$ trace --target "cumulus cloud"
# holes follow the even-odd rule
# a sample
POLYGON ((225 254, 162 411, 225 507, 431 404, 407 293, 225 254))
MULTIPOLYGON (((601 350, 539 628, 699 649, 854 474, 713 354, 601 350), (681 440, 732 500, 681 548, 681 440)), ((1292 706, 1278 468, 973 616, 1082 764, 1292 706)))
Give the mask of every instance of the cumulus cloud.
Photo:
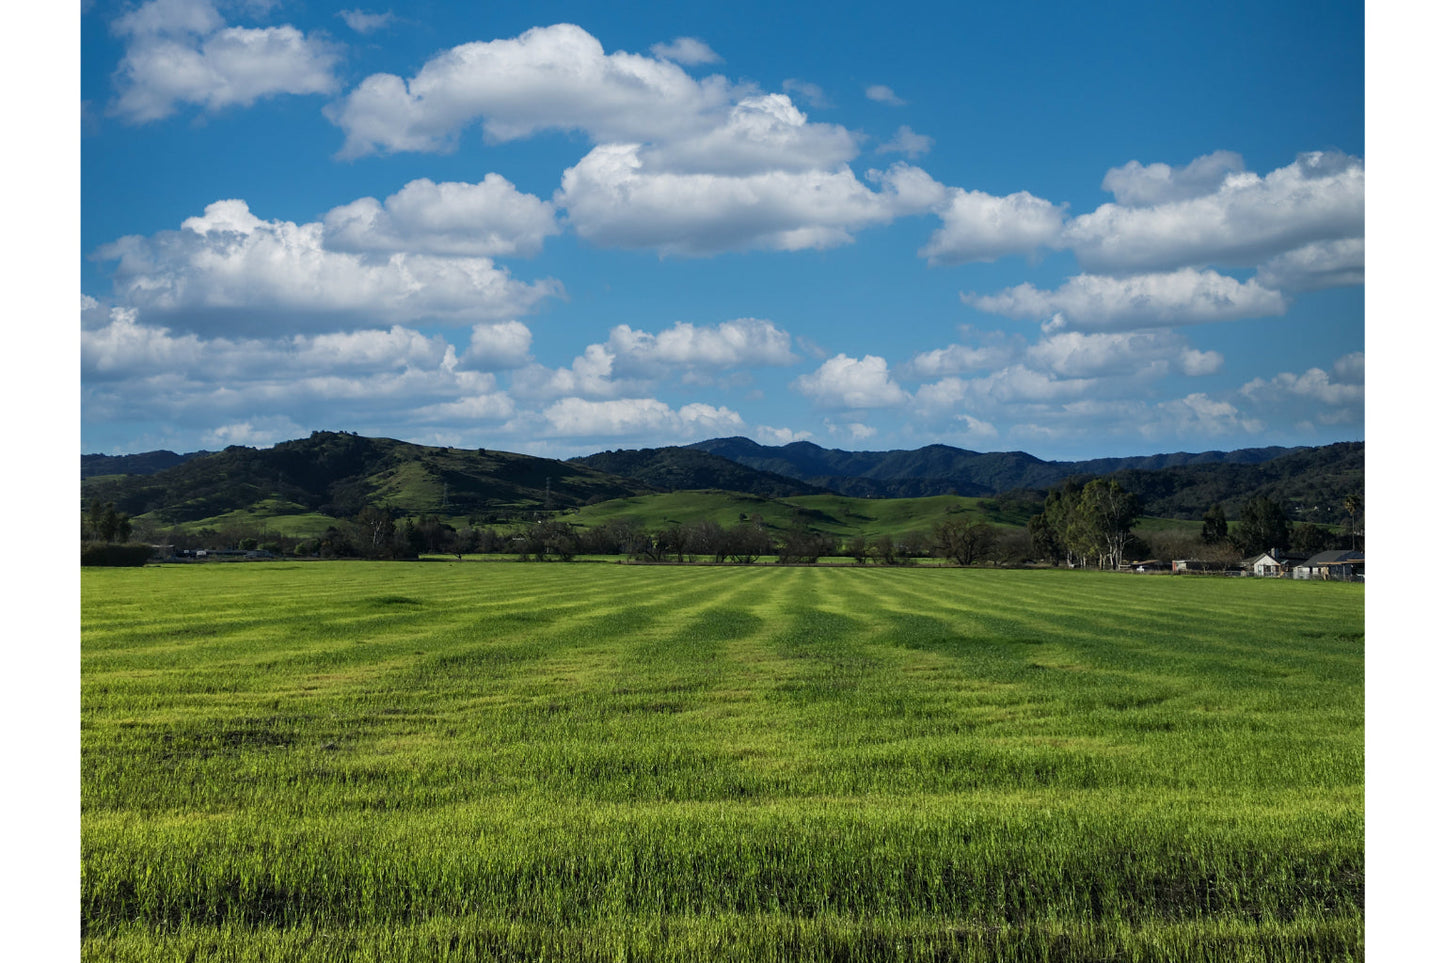
POLYGON ((473 369, 487 371, 511 370, 526 366, 531 360, 530 352, 532 341, 531 331, 521 322, 511 320, 506 322, 479 324, 473 327, 469 344, 460 360, 463 365, 473 369))
POLYGON ((753 366, 785 366, 795 363, 790 336, 768 320, 744 318, 706 327, 680 321, 657 335, 620 324, 611 329, 607 342, 590 344, 567 368, 551 369, 533 363, 515 376, 512 389, 521 397, 532 399, 557 398, 570 395, 596 399, 618 398, 643 393, 664 379, 676 377, 689 384, 713 383, 720 371, 753 366))
POLYGON ((1078 332, 1065 332, 1047 337, 1029 348, 1026 353, 1027 360, 1034 367, 1066 378, 1135 377, 1155 371, 1195 376, 1214 373, 1223 366, 1223 356, 1215 351, 1202 352, 1192 348, 1182 336, 1170 331, 1135 332, 1086 334, 1078 332))
POLYGON ((282 323, 293 329, 341 328, 369 322, 404 323, 425 319, 452 325, 513 318, 528 312, 542 300, 562 293, 557 281, 519 282, 488 258, 399 253, 375 257, 329 250, 324 244, 325 228, 320 222, 302 224, 258 219, 243 200, 222 200, 209 205, 202 216, 187 219, 179 230, 122 238, 97 250, 97 259, 119 262, 112 276, 117 298, 170 324, 202 328, 223 322, 231 329, 265 329, 282 323))
POLYGON ((806 430, 798 431, 787 428, 775 428, 770 426, 760 425, 753 428, 753 437, 761 444, 767 445, 780 446, 806 440, 813 437, 812 433, 806 430))
POLYGON ((865 423, 859 422, 852 422, 840 424, 825 420, 825 426, 832 435, 844 438, 851 443, 863 442, 877 435, 878 429, 865 423))
POLYGON ((892 106, 901 106, 907 104, 887 85, 876 84, 865 87, 865 95, 870 100, 892 106))
POLYGON ((877 147, 877 153, 887 153, 894 152, 903 153, 910 157, 917 157, 930 151, 934 142, 933 138, 915 133, 909 126, 905 125, 899 127, 892 138, 877 147))
POLYGON ((391 74, 372 74, 327 112, 327 117, 347 134, 341 157, 352 158, 376 152, 448 150, 461 129, 481 120, 485 137, 492 142, 512 141, 545 130, 578 130, 600 142, 627 142, 674 138, 707 129, 709 112, 727 107, 732 90, 720 77, 696 81, 672 61, 621 52, 606 54, 595 37, 573 24, 534 28, 515 38, 463 44, 434 56, 410 80, 391 74))
POLYGON ((723 433, 737 434, 745 425, 738 413, 727 408, 698 403, 687 404, 675 410, 662 401, 652 398, 633 398, 597 401, 568 396, 545 409, 544 416, 552 435, 566 437, 625 437, 644 436, 650 439, 701 438, 723 433))
POLYGON ((1265 406, 1290 402, 1306 405, 1356 409, 1362 414, 1364 399, 1364 359, 1362 353, 1353 353, 1338 360, 1333 367, 1332 375, 1319 368, 1311 368, 1300 374, 1283 372, 1268 380, 1257 378, 1244 385, 1240 390, 1242 395, 1257 405, 1265 406))
POLYGON ((553 204, 519 190, 500 174, 490 173, 479 183, 434 182, 425 178, 412 181, 381 203, 370 196, 333 209, 323 217, 325 246, 334 251, 371 252, 413 252, 481 257, 536 254, 547 237, 560 233, 553 204))
POLYGON ((135 308, 112 308, 106 323, 81 328, 82 392, 87 421, 164 419, 175 431, 187 433, 187 444, 265 444, 303 434, 300 425, 334 424, 339 415, 349 424, 400 427, 444 422, 453 427, 510 418, 516 407, 490 374, 462 369, 453 347, 443 338, 402 326, 266 338, 206 337, 144 322, 135 308))
POLYGON ((642 148, 639 153, 648 169, 657 173, 743 175, 773 171, 832 170, 856 156, 857 148, 855 136, 841 126, 809 122, 806 114, 797 108, 786 94, 768 94, 743 98, 718 117, 715 124, 694 135, 676 138, 642 148))
POLYGON ((745 317, 709 327, 680 322, 656 335, 620 324, 611 330, 606 348, 615 359, 618 373, 657 378, 668 369, 681 368, 723 369, 750 365, 785 366, 798 361, 791 349, 791 337, 770 321, 745 317))
POLYGON ((305 435, 306 430, 286 416, 273 416, 219 426, 204 433, 202 443, 209 449, 220 448, 237 445, 260 448, 267 448, 277 443, 305 435))
POLYGON ((1149 413, 1153 416, 1142 420, 1140 427, 1145 437, 1169 436, 1174 437, 1221 436, 1259 433, 1265 429, 1264 421, 1248 417, 1229 401, 1213 398, 1203 393, 1192 393, 1181 399, 1175 399, 1159 403, 1149 413))
POLYGON ((1258 271, 1257 278, 1265 286, 1283 290, 1304 291, 1335 287, 1360 285, 1364 283, 1365 269, 1365 240, 1361 237, 1312 243, 1277 256, 1265 262, 1258 271))
POLYGON ((196 104, 209 111, 252 104, 259 99, 282 94, 330 94, 338 88, 335 70, 341 54, 336 46, 315 34, 307 35, 291 25, 257 28, 227 26, 210 0, 152 0, 112 22, 112 31, 125 39, 126 50, 113 78, 117 92, 109 110, 127 123, 140 124, 170 116, 180 104, 196 104))
POLYGON ((1158 188, 1140 170, 1118 175, 1116 187, 1131 204, 1106 204, 1069 222, 1063 237, 1087 272, 1115 273, 1156 271, 1207 264, 1249 267, 1306 245, 1364 237, 1364 161, 1338 152, 1301 153, 1294 162, 1263 177, 1244 171, 1227 171, 1212 192, 1198 193, 1199 189, 1234 162, 1231 154, 1223 166, 1215 154, 1194 163, 1212 160, 1206 177, 1195 178, 1186 189, 1167 177, 1158 188), (1156 196, 1162 199, 1147 206, 1137 206, 1142 200, 1156 196))
POLYGON ((998 197, 979 191, 950 189, 946 203, 939 212, 943 224, 919 252, 932 264, 959 264, 978 261, 991 262, 1002 256, 1013 254, 1031 254, 1042 246, 1059 246, 1064 224, 1065 206, 1058 206, 1025 191, 998 197))
POLYGON ((1119 203, 1129 207, 1148 206, 1191 199, 1214 193, 1224 184, 1229 175, 1244 172, 1243 158, 1235 152, 1221 150, 1195 159, 1187 165, 1176 167, 1161 163, 1145 165, 1136 160, 1107 172, 1102 187, 1114 194, 1119 203))
POLYGON ((870 354, 858 360, 841 353, 827 361, 812 373, 800 376, 793 383, 793 388, 822 407, 857 409, 897 407, 908 402, 909 396, 891 377, 885 359, 870 354))
POLYGON ((1280 292, 1263 286, 1253 279, 1243 283, 1217 272, 1182 269, 1167 273, 1139 275, 1121 278, 1088 274, 1075 276, 1053 291, 1041 291, 1028 282, 992 295, 963 294, 962 301, 981 310, 1018 319, 1047 320, 1046 330, 1055 331, 1068 328, 1085 330, 1130 329, 1225 321, 1284 314, 1288 303, 1280 292))
POLYGON ((721 63, 723 59, 704 42, 694 37, 679 37, 669 43, 653 45, 649 50, 658 58, 686 65, 721 63))
POLYGON ((341 18, 351 30, 363 34, 371 33, 388 27, 397 19, 392 12, 374 13, 363 11, 359 9, 350 9, 338 12, 337 17, 341 18))
POLYGON ((1021 350, 1019 339, 1006 338, 996 333, 974 335, 971 328, 964 326, 963 333, 972 336, 981 343, 973 344, 952 344, 945 347, 916 354, 904 367, 907 376, 918 379, 935 378, 947 375, 956 375, 1002 367, 1014 361, 1021 350))
POLYGON ((632 248, 654 247, 664 254, 700 256, 728 250, 755 249, 793 250, 829 248, 850 242, 854 231, 927 209, 941 196, 942 187, 918 169, 901 163, 876 176, 882 190, 869 190, 846 166, 837 170, 773 171, 743 176, 655 173, 645 167, 637 145, 601 145, 566 172, 556 202, 567 209, 569 222, 581 237, 600 246, 632 248))

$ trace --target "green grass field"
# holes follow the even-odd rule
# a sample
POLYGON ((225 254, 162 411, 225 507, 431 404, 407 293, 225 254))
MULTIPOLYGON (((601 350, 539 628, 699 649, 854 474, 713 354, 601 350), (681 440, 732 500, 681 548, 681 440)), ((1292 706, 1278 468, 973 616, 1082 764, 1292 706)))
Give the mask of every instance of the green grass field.
POLYGON ((656 567, 500 562, 329 562, 97 569, 82 571, 82 959, 92 960, 1357 960, 1363 957, 1363 587, 1343 584, 933 568, 656 567))

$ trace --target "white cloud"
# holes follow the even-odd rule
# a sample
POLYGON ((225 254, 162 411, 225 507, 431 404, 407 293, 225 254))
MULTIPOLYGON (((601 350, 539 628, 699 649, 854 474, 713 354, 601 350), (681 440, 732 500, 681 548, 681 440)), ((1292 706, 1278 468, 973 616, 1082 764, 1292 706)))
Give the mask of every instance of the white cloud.
POLYGON ((753 428, 753 436, 760 444, 778 446, 785 445, 812 438, 813 434, 807 430, 797 431, 787 428, 775 428, 770 426, 760 425, 753 428))
POLYGON ((877 435, 877 428, 860 422, 854 422, 842 424, 836 424, 830 421, 825 421, 826 426, 830 433, 836 436, 840 436, 853 443, 865 441, 877 435))
POLYGON ((529 362, 532 337, 530 330, 520 322, 513 320, 499 323, 479 324, 473 327, 469 345, 460 361, 469 368, 486 371, 507 370, 521 368, 529 362))
POLYGON ((794 78, 783 80, 782 87, 784 91, 799 97, 811 107, 825 109, 833 106, 822 87, 814 83, 804 81, 794 78))
POLYGON ((477 422, 500 422, 514 416, 517 411, 515 403, 504 391, 481 391, 455 400, 424 406, 415 410, 411 416, 416 422, 450 424, 473 424, 477 422))
POLYGON ((518 191, 510 181, 496 173, 488 173, 480 183, 434 182, 425 178, 412 181, 382 203, 369 196, 331 210, 323 217, 325 247, 334 251, 373 252, 412 252, 480 257, 536 254, 547 237, 560 233, 552 203, 518 191))
POLYGON ((98 259, 119 261, 113 277, 117 298, 171 324, 201 328, 223 321, 231 330, 262 329, 283 325, 293 329, 339 328, 374 322, 395 323, 429 319, 440 323, 467 324, 522 316, 544 299, 562 293, 557 281, 519 282, 487 258, 398 253, 376 258, 326 249, 323 224, 259 220, 242 200, 223 200, 207 206, 204 216, 188 218, 179 230, 122 238, 96 251, 98 259))
POLYGON ((645 390, 644 381, 636 379, 627 380, 614 378, 615 355, 602 344, 590 344, 580 356, 575 357, 570 367, 553 369, 537 364, 530 365, 515 372, 512 381, 512 391, 516 396, 534 401, 571 396, 595 399, 611 399, 645 390))
POLYGON ((1334 377, 1342 382, 1346 383, 1363 385, 1365 376, 1365 357, 1363 352, 1353 352, 1338 359, 1333 366, 1334 377))
MULTIPOLYGON (((986 335, 983 343, 972 345, 951 344, 943 348, 918 353, 904 367, 907 376, 913 378, 935 378, 946 375, 955 375, 1001 367, 1010 363, 1018 356, 1020 349, 1017 339, 1005 339, 997 335, 986 335)), ((965 325, 964 334, 970 334, 972 330, 965 325)))
POLYGON ((1031 254, 1042 246, 1059 246, 1066 209, 1024 191, 998 197, 979 191, 950 189, 946 206, 939 211, 943 224, 919 252, 932 264, 959 264, 978 261, 991 262, 1002 256, 1013 254, 1031 254))
POLYGON ((813 373, 800 376, 793 382, 793 388, 823 407, 858 409, 896 407, 907 403, 909 396, 890 376, 886 360, 870 354, 858 360, 842 353, 826 361, 813 373))
POLYGON ((976 442, 985 441, 991 441, 997 438, 999 433, 995 425, 966 414, 962 414, 957 417, 964 422, 964 436, 976 442))
POLYGON ((851 241, 854 231, 927 209, 943 190, 920 170, 901 163, 878 175, 881 191, 868 190, 846 166, 837 170, 773 171, 743 176, 656 173, 647 170, 635 144, 600 146, 566 171, 556 202, 567 209, 569 223, 581 237, 599 246, 633 248, 654 247, 664 254, 701 256, 728 250, 755 249, 796 250, 830 248, 851 241))
POLYGON ((1239 389, 1245 397, 1256 404, 1265 405, 1293 400, 1328 406, 1349 406, 1362 408, 1364 400, 1363 369, 1363 357, 1357 354, 1348 356, 1336 363, 1336 374, 1347 380, 1337 380, 1319 368, 1311 368, 1301 374, 1283 372, 1268 381, 1257 377, 1239 389))
POLYGON ((514 376, 513 390, 518 396, 534 400, 575 396, 596 399, 615 399, 644 393, 661 380, 674 376, 691 385, 714 383, 716 372, 746 366, 782 366, 795 363, 790 336, 768 320, 745 318, 710 326, 696 326, 682 321, 656 335, 621 324, 611 329, 607 342, 590 344, 567 368, 551 369, 536 364, 528 366, 514 376))
POLYGON ((903 153, 910 157, 917 157, 930 151, 934 143, 933 138, 915 133, 909 126, 905 125, 899 127, 892 138, 877 148, 877 153, 885 153, 896 152, 903 153))
POLYGON ((866 97, 873 101, 893 106, 900 106, 907 104, 891 88, 885 85, 878 84, 868 86, 865 90, 866 97))
POLYGON ((791 337, 768 320, 745 318, 725 322, 712 327, 680 322, 656 335, 624 325, 613 327, 606 347, 616 357, 618 372, 648 377, 657 377, 666 369, 678 367, 719 369, 749 365, 786 366, 798 361, 791 351, 791 337))
POLYGON ((579 26, 562 24, 532 29, 515 38, 463 44, 434 56, 409 81, 392 74, 372 74, 326 113, 347 135, 340 156, 350 158, 376 152, 448 150, 461 129, 481 119, 485 137, 492 142, 515 140, 543 130, 580 130, 599 142, 667 140, 707 129, 709 112, 727 108, 731 90, 719 77, 697 82, 674 62, 621 52, 605 54, 599 42, 579 26))
POLYGON ((105 325, 81 329, 82 398, 87 421, 161 420, 189 438, 188 444, 259 444, 301 435, 304 424, 384 425, 394 433, 408 426, 443 422, 466 427, 480 420, 500 421, 511 416, 516 407, 490 374, 461 369, 454 349, 443 337, 426 335, 403 326, 272 338, 208 338, 143 323, 134 309, 116 308, 105 325))
MULTIPOLYGON (((1154 271, 1201 265, 1255 266, 1266 259, 1310 244, 1364 237, 1364 168, 1362 160, 1336 152, 1314 152, 1299 155, 1296 161, 1263 177, 1247 172, 1227 173, 1211 193, 1190 193, 1208 178, 1187 189, 1172 191, 1181 199, 1167 199, 1148 207, 1107 204, 1070 222, 1063 235, 1085 271, 1111 273, 1154 271)), ((1171 197, 1169 189, 1151 192, 1140 187, 1145 178, 1137 173, 1119 176, 1124 196, 1136 201, 1149 196, 1171 197)), ((1219 172, 1217 163, 1211 169, 1210 178, 1219 172)))
POLYGON ((1045 338, 1026 351, 1027 361, 1035 367, 1066 378, 1136 377, 1156 366, 1168 371, 1191 376, 1214 373, 1223 365, 1223 357, 1217 351, 1201 352, 1192 348, 1182 336, 1168 331, 1083 334, 1079 332, 1064 332, 1045 338))
POLYGON ((303 436, 308 432, 285 415, 266 418, 259 418, 221 426, 206 432, 202 437, 204 445, 208 448, 222 448, 234 445, 262 448, 268 448, 277 443, 303 436))
POLYGON ((1055 331, 1067 328, 1088 330, 1127 329, 1225 321, 1285 314, 1287 303, 1283 295, 1252 280, 1243 283, 1213 271, 1182 270, 1121 278, 1087 274, 1075 276, 1055 291, 1042 291, 1027 283, 991 295, 963 294, 962 301, 981 310, 1018 319, 1049 320, 1045 330, 1055 331))
POLYGON ((363 34, 375 32, 391 25, 397 19, 392 12, 374 13, 363 11, 359 9, 351 9, 338 12, 337 17, 341 18, 351 30, 363 34))
POLYGON ((1244 172, 1243 158, 1235 152, 1221 150, 1198 158, 1184 167, 1174 167, 1161 163, 1145 165, 1134 159, 1122 167, 1110 169, 1102 182, 1103 188, 1114 194, 1119 203, 1129 207, 1148 206, 1185 200, 1214 193, 1224 184, 1229 175, 1244 172))
POLYGON ((702 173, 739 176, 777 171, 835 170, 857 154, 856 137, 841 126, 808 122, 807 115, 798 109, 787 95, 774 93, 743 98, 705 130, 695 135, 673 138, 639 150, 642 163, 652 172, 685 174, 702 173))
POLYGON ((259 28, 227 27, 210 0, 154 0, 113 21, 112 30, 126 40, 126 51, 113 77, 118 92, 109 109, 128 123, 140 124, 170 116, 180 104, 196 104, 211 112, 234 106, 249 106, 259 99, 280 94, 326 94, 338 89, 334 72, 340 56, 337 47, 314 34, 307 36, 291 25, 259 28))
POLYGON ((1296 291, 1314 290, 1331 287, 1360 285, 1364 283, 1365 271, 1365 243, 1363 237, 1312 243, 1277 256, 1265 262, 1257 273, 1258 280, 1267 287, 1296 291))
POLYGON ((649 50, 658 58, 686 65, 721 63, 723 59, 704 42, 694 37, 679 37, 668 44, 654 44, 649 50))
POLYGON ((1160 403, 1152 409, 1152 417, 1142 421, 1140 428, 1145 437, 1170 436, 1174 437, 1221 436, 1244 434, 1256 434, 1264 430, 1265 424, 1261 420, 1246 417, 1231 403, 1199 393, 1192 393, 1183 398, 1160 403))
POLYGON ((706 437, 722 433, 735 434, 745 426, 738 413, 727 408, 695 403, 674 410, 663 402, 652 398, 635 398, 595 401, 570 397, 561 399, 546 409, 544 415, 553 435, 567 437, 622 437, 645 436, 651 439, 669 439, 706 437))
POLYGON ((945 379, 929 392, 919 391, 920 402, 926 400, 934 404, 951 396, 984 410, 1002 410, 1016 403, 1042 403, 1055 404, 1079 399, 1098 393, 1100 382, 1097 378, 1060 377, 1019 364, 1006 367, 982 377, 958 384, 955 379, 945 379))

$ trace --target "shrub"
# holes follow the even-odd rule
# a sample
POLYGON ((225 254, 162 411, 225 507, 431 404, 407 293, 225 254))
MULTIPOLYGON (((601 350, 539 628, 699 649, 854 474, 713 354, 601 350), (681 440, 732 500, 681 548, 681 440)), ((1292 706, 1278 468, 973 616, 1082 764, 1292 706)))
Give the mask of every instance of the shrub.
POLYGON ((154 553, 152 547, 146 544, 128 543, 123 544, 99 542, 83 542, 81 546, 81 566, 142 566, 154 553))

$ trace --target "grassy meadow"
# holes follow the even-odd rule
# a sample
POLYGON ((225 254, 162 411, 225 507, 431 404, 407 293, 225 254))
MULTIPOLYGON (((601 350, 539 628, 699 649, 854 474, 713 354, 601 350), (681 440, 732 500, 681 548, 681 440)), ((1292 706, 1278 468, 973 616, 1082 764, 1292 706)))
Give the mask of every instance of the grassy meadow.
POLYGON ((458 561, 417 563, 310 562, 82 570, 82 960, 1357 960, 1363 957, 1363 586, 1349 584, 943 568, 687 567, 458 561))

